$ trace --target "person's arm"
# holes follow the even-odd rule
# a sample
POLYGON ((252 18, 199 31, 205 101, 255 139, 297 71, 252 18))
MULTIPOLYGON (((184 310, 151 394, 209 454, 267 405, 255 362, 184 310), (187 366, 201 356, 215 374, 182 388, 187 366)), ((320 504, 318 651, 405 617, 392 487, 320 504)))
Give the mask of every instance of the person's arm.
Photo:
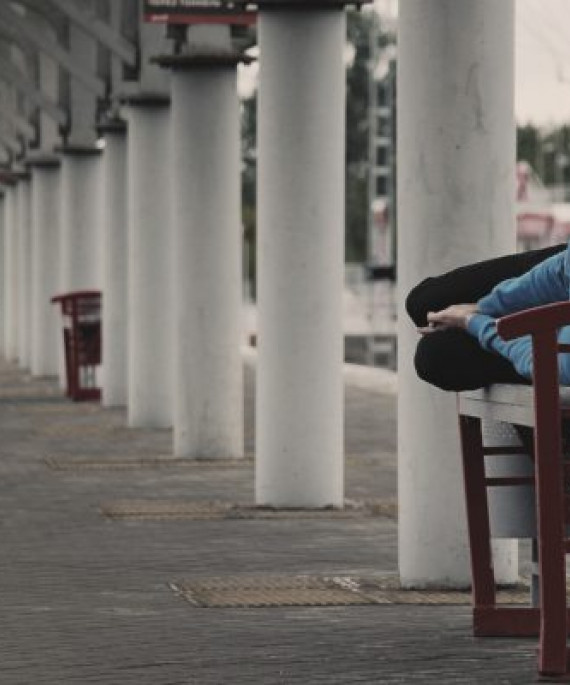
POLYGON ((534 267, 529 271, 521 276, 503 281, 499 284, 486 296, 477 301, 477 312, 494 318, 544 304, 568 300, 570 283, 565 268, 565 263, 568 258, 568 249, 547 259, 534 267))
POLYGON ((532 380, 532 342, 530 334, 510 341, 505 341, 499 336, 495 319, 485 314, 473 314, 466 322, 466 331, 477 339, 480 345, 488 351, 497 353, 511 362, 517 372, 525 378, 532 380))
MULTIPOLYGON (((453 305, 442 311, 428 314, 429 327, 418 329, 425 334, 432 333, 440 327, 452 327, 463 328, 471 335, 476 338, 483 349, 501 355, 511 363, 519 375, 531 381, 533 373, 532 340, 530 335, 523 336, 510 341, 503 340, 498 334, 496 320, 489 315, 477 313, 475 304, 453 305)), ((559 380, 562 385, 570 385, 570 354, 562 353, 558 355, 559 380)), ((570 344, 570 325, 561 329, 558 337, 560 342, 570 344)))
MULTIPOLYGON (((490 294, 480 299, 477 304, 477 312, 465 321, 467 331, 476 338, 484 349, 495 352, 508 359, 520 375, 530 380, 532 376, 533 363, 532 354, 532 341, 530 336, 524 336, 511 341, 505 341, 498 335, 495 319, 508 314, 549 303, 569 300, 569 281, 565 266, 569 250, 550 257, 521 276, 504 281, 496 286, 490 294)), ((570 384, 570 355, 561 354, 559 358, 559 369, 560 383, 565 385, 570 384)), ((570 329, 565 333, 570 336, 570 329)))
MULTIPOLYGON (((497 333, 496 321, 487 315, 477 314, 470 317, 466 324, 466 330, 477 339, 483 348, 499 354, 509 360, 520 375, 531 381, 533 374, 532 339, 530 335, 523 336, 510 341, 503 340, 497 333)), ((559 353, 558 360, 559 381, 561 385, 570 385, 570 353, 559 353)), ((558 336, 558 342, 570 344, 570 326, 566 326, 560 329, 558 336)))
POLYGON ((493 319, 522 310, 546 304, 569 300, 570 280, 567 273, 566 262, 570 258, 568 250, 552 256, 537 265, 521 276, 505 280, 495 286, 489 294, 481 298, 477 303, 455 304, 436 312, 428 312, 427 318, 429 326, 417 329, 422 333, 426 333, 438 326, 448 326, 466 328, 469 319, 474 315, 484 315, 493 319))
MULTIPOLYGON (((471 335, 477 339, 482 348, 490 352, 498 354, 506 358, 520 375, 530 380, 532 376, 532 343, 529 335, 518 338, 511 341, 505 341, 499 336, 495 319, 490 315, 478 313, 477 304, 460 304, 451 306, 439 312, 432 312, 428 313, 429 326, 418 329, 422 334, 431 334, 439 328, 451 327, 464 329, 471 335)), ((570 361, 568 367, 568 381, 570 385, 570 361)))
MULTIPOLYGON (((511 363, 519 375, 532 381, 533 370, 532 339, 530 335, 522 336, 510 341, 503 340, 498 334, 496 319, 486 314, 477 313, 475 304, 453 305, 442 311, 428 314, 429 326, 418 329, 422 334, 429 334, 435 332, 438 328, 454 327, 463 329, 476 338, 483 349, 501 355, 511 363)), ((561 385, 570 385, 570 353, 560 353, 558 357, 559 381, 561 385)), ((565 326, 559 330, 558 339, 561 343, 570 344, 570 326, 565 326)))

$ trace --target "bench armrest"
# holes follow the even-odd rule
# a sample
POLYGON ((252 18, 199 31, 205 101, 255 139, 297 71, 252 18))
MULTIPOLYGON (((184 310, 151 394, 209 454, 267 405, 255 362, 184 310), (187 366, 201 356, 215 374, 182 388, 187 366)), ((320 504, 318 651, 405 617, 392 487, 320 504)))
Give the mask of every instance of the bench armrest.
POLYGON ((528 309, 502 317, 497 322, 497 330, 500 336, 505 340, 510 340, 528 334, 534 334, 542 332, 555 330, 563 326, 570 325, 570 301, 544 305, 528 309))

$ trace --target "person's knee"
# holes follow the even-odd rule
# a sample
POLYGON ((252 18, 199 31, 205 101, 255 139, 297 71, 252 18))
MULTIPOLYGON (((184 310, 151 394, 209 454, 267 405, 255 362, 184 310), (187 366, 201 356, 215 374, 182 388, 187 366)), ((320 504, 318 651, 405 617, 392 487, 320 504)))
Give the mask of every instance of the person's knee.
POLYGON ((427 323, 427 313, 433 310, 433 299, 432 285, 435 279, 430 277, 425 279, 411 289, 406 298, 405 307, 408 314, 416 326, 425 326, 427 323))
POLYGON ((418 343, 414 358, 414 364, 417 374, 420 379, 445 391, 456 391, 463 388, 458 385, 459 381, 453 364, 449 365, 448 346, 447 341, 443 339, 442 333, 436 332, 422 337, 418 343))
POLYGON ((516 376, 511 364, 499 356, 487 352, 481 348, 476 340, 463 330, 456 328, 451 328, 424 335, 418 342, 414 359, 415 368, 419 378, 445 391, 460 391, 480 388, 500 380, 506 371, 516 376))
POLYGON ((439 275, 426 278, 410 290, 405 303, 406 311, 417 327, 426 325, 428 312, 441 310, 452 304, 476 302, 491 291, 497 284, 507 278, 517 277, 526 272, 538 263, 562 249, 566 246, 557 246, 530 252, 510 255, 465 265, 439 275))

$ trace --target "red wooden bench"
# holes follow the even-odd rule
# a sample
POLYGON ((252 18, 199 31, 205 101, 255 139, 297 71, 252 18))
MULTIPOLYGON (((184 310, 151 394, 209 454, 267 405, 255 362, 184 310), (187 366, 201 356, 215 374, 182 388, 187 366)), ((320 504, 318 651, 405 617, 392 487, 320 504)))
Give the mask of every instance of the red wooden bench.
POLYGON ((565 554, 570 552, 570 540, 567 536, 567 524, 570 517, 570 463, 564 463, 562 455, 561 422, 564 417, 570 419, 570 388, 559 386, 557 357, 559 353, 570 353, 570 345, 558 345, 557 331, 561 326, 570 324, 570 301, 535 308, 504 317, 498 321, 498 332, 506 341, 530 333, 533 341, 534 382, 532 386, 498 385, 482 390, 458 393, 458 401, 473 586, 473 614, 474 634, 480 636, 539 636, 538 670, 541 679, 570 681, 570 654, 567 645, 570 617, 567 607, 565 554), (497 606, 491 547, 487 487, 501 485, 527 485, 534 482, 536 507, 539 575, 539 607, 497 606), (532 427, 534 431, 534 477, 508 477, 501 479, 486 477, 484 455, 501 454, 499 447, 484 447, 481 428, 482 420, 504 422, 532 427))

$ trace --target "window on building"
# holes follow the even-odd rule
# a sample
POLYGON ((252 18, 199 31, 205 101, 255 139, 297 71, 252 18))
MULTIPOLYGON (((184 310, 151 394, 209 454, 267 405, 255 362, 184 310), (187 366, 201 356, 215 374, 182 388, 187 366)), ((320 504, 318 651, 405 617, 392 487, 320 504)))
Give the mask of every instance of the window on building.
POLYGON ((388 180, 386 176, 377 176, 376 181, 376 197, 386 197, 388 194, 388 180))
POLYGON ((386 167, 388 164, 388 149, 384 146, 378 146, 376 150, 376 165, 380 167, 386 167))
POLYGON ((383 82, 378 82, 377 85, 377 103, 376 103, 378 107, 383 107, 387 105, 387 93, 386 84, 383 82))

